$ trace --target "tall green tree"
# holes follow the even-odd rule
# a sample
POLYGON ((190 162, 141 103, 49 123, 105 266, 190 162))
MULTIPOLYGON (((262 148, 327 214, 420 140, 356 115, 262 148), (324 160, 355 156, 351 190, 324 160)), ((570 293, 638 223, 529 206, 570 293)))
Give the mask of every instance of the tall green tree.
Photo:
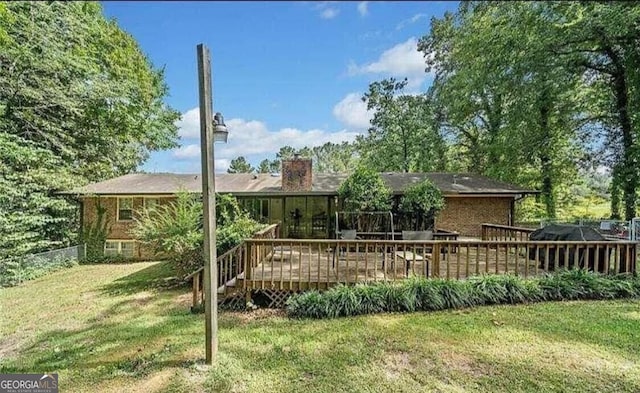
POLYGON ((238 157, 231 160, 229 168, 227 170, 228 173, 251 173, 255 170, 245 158, 243 155, 238 157))
POLYGON ((177 133, 174 123, 180 115, 164 103, 167 91, 162 70, 154 68, 132 37, 118 27, 117 23, 104 17, 99 2, 2 2, 0 7, 0 124, 4 185, 24 195, 21 207, 6 202, 0 208, 3 220, 21 213, 33 225, 17 236, 25 236, 24 244, 10 246, 3 251, 10 253, 30 252, 73 240, 73 234, 61 228, 74 226, 74 214, 68 202, 59 200, 53 191, 127 173, 136 169, 148 156, 149 152, 176 146, 177 133), (40 174, 32 181, 22 181, 7 175, 15 172, 27 163, 30 174, 40 174), (44 220, 61 224, 46 226, 38 224, 42 213, 44 220), (13 145, 20 155, 8 157, 13 145), (60 179, 55 182, 43 179, 44 172, 52 179, 60 179), (60 204, 59 208, 49 209, 45 206, 60 204))
POLYGON ((552 53, 566 60, 567 64, 576 68, 581 74, 584 80, 593 90, 589 97, 594 118, 607 125, 609 144, 609 152, 623 196, 625 219, 629 220, 636 216, 637 193, 640 180, 640 152, 638 138, 640 130, 640 50, 640 4, 636 2, 571 2, 546 4, 545 10, 555 16, 555 26, 563 38, 563 42, 552 53))
POLYGON ((403 94, 403 90, 406 85, 406 80, 398 82, 393 78, 372 83, 363 97, 368 109, 375 111, 368 134, 358 137, 357 143, 362 162, 378 171, 424 172, 445 169, 446 145, 434 119, 436 118, 428 96, 403 94))
POLYGON ((311 149, 314 171, 318 173, 341 173, 348 172, 353 168, 357 167, 358 163, 358 157, 356 147, 353 143, 345 142, 340 144, 328 142, 323 145, 317 146, 311 149))
POLYGON ((547 217, 555 217, 556 203, 561 184, 570 180, 577 170, 577 162, 582 157, 576 136, 579 125, 575 120, 582 109, 579 101, 574 98, 579 95, 579 75, 573 72, 562 60, 550 56, 552 49, 558 46, 562 38, 554 29, 553 20, 538 3, 513 2, 507 3, 465 2, 456 14, 449 14, 433 23, 431 32, 420 41, 419 47, 425 54, 429 69, 436 71, 436 79, 432 92, 442 106, 446 125, 464 148, 469 170, 496 178, 533 186, 541 189, 547 217), (527 50, 513 50, 519 46, 527 50))

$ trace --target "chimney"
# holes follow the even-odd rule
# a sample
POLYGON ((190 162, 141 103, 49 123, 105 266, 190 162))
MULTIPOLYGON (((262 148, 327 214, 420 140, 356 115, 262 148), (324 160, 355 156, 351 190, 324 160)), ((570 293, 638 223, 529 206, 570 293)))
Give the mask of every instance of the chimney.
POLYGON ((281 172, 282 188, 282 192, 300 192, 311 191, 312 187, 312 160, 300 158, 300 153, 295 153, 293 159, 286 159, 282 161, 282 174, 281 172))

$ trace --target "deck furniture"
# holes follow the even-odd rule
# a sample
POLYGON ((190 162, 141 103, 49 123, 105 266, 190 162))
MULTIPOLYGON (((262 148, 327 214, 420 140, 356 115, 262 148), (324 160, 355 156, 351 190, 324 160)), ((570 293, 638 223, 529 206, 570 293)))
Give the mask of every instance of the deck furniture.
POLYGON ((424 271, 425 277, 428 277, 429 267, 429 257, 416 253, 409 251, 396 251, 395 254, 398 259, 405 261, 406 272, 407 278, 409 275, 410 268, 412 263, 420 262, 424 263, 424 271))

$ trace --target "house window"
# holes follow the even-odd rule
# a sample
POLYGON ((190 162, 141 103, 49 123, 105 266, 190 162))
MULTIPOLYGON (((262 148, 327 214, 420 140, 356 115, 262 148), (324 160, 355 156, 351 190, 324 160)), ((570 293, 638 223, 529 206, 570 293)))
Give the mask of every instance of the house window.
POLYGON ((133 219, 133 198, 129 197, 119 197, 117 200, 117 210, 118 208, 117 217, 118 221, 129 221, 133 219))
POLYGON ((158 198, 153 198, 145 197, 144 200, 144 208, 147 209, 151 209, 158 205, 158 198))
POLYGON ((257 199, 251 198, 247 199, 240 200, 240 204, 243 209, 250 213, 251 217, 256 220, 262 222, 269 222, 269 199, 257 199))
POLYGON ((107 256, 116 256, 120 255, 126 258, 134 258, 134 241, 120 241, 108 240, 105 242, 104 253, 107 256))

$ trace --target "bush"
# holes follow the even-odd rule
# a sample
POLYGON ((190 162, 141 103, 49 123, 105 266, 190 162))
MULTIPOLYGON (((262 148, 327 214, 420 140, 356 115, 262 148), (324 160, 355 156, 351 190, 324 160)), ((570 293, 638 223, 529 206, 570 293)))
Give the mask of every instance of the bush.
MULTIPOLYGON (((141 212, 132 231, 133 237, 152 248, 155 253, 172 261, 179 276, 185 276, 204 266, 203 240, 203 214, 201 197, 183 191, 178 193, 175 201, 165 205, 159 205, 141 212)), ((235 198, 228 195, 223 195, 216 198, 216 251, 220 255, 241 243, 243 239, 251 237, 262 225, 251 219, 239 206, 235 198)))
POLYGON ((43 276, 51 272, 76 265, 77 261, 70 259, 61 257, 57 257, 50 260, 42 258, 25 256, 25 257, 11 258, 3 261, 0 265, 0 287, 8 287, 17 285, 25 281, 32 280, 43 276))
POLYGON ((512 275, 486 275, 469 278, 468 280, 452 280, 415 278, 393 283, 385 282, 369 284, 358 284, 354 286, 340 285, 323 292, 313 291, 291 296, 287 302, 287 312, 290 317, 305 318, 328 318, 385 312, 409 312, 417 310, 425 311, 462 308, 485 304, 513 304, 546 300, 604 299, 640 297, 640 276, 606 276, 581 270, 571 270, 556 273, 537 278, 527 279, 512 275))
POLYGON ((414 184, 406 189, 400 201, 399 209, 403 214, 403 228, 420 231, 434 228, 435 218, 438 212, 444 208, 444 198, 441 192, 428 178, 421 182, 414 184))

